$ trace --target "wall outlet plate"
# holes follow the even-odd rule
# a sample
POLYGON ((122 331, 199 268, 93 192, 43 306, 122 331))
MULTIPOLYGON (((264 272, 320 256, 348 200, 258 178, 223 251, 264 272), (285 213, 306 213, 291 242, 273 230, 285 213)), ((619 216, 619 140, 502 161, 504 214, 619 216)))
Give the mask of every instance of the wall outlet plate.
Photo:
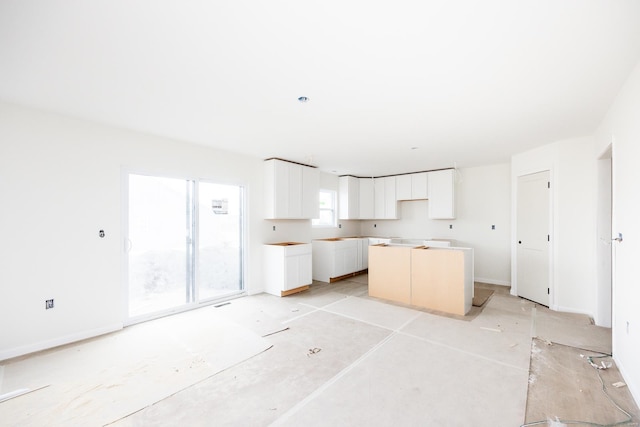
POLYGON ((45 301, 45 309, 50 309, 54 308, 54 299, 50 299, 45 301))

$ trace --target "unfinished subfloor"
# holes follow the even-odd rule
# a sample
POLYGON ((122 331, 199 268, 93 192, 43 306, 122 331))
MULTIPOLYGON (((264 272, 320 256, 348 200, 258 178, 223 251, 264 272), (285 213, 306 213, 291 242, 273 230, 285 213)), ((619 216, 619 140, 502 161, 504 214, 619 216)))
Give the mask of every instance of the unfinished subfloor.
MULTIPOLYGON (((572 419, 587 412, 579 409, 598 405, 598 423, 617 422, 625 418, 601 391, 595 371, 582 356, 611 352, 611 330, 594 326, 586 316, 558 313, 510 295, 507 288, 478 284, 495 291, 482 308, 474 307, 472 314, 464 318, 441 315, 381 301, 367 296, 367 275, 362 275, 333 284, 315 283, 309 291, 283 298, 263 294, 234 300, 224 306, 200 308, 203 322, 224 321, 242 331, 238 339, 253 345, 238 347, 256 355, 238 357, 238 363, 207 373, 190 385, 176 384, 173 392, 124 416, 109 420, 91 414, 66 421, 63 425, 164 426, 268 426, 520 426, 527 422, 545 426, 547 420, 563 420, 565 409, 556 397, 577 391, 577 397, 567 400, 572 419), (596 385, 544 382, 545 378, 555 378, 554 370, 563 369, 565 378, 573 378, 568 370, 577 366, 583 376, 592 374, 596 385), (559 350, 542 359, 539 349, 554 348, 579 348, 579 355, 559 350), (560 363, 567 358, 573 358, 569 363, 560 363), (530 365, 536 369, 530 376, 530 365)), ((626 386, 615 390, 615 400, 637 420, 639 413, 626 386)), ((20 399, 37 396, 40 390, 0 404, 0 425, 17 425, 8 416, 7 403, 12 402, 12 411, 20 408, 20 399)), ((613 365, 604 377, 607 388, 622 380, 613 365)), ((72 360, 88 372, 98 356, 94 354, 85 360, 72 360)), ((115 406, 121 398, 116 386, 108 397, 115 406)), ((144 324, 166 328, 166 318, 144 324)), ((62 425, 53 415, 48 425, 62 425)), ((214 360, 214 354, 199 359, 214 360)), ((180 369, 192 369, 186 362, 180 369)), ((134 357, 135 351, 122 349, 134 357)), ((186 313, 171 318, 195 315, 186 313)), ((209 340, 205 333, 198 339, 209 340)))

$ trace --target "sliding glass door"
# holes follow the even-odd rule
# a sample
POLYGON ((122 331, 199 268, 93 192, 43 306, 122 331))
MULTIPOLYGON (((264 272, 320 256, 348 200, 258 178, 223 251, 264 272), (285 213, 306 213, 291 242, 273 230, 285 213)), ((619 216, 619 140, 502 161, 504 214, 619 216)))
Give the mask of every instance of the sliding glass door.
POLYGON ((235 293, 242 289, 242 187, 200 182, 198 201, 199 208, 198 223, 198 274, 197 278, 199 300, 205 300, 235 293))
POLYGON ((178 179, 129 174, 128 183, 127 263, 128 267, 128 318, 133 319, 142 319, 164 314, 171 311, 179 311, 208 301, 217 300, 243 291, 242 262, 242 224, 243 193, 241 187, 178 179))

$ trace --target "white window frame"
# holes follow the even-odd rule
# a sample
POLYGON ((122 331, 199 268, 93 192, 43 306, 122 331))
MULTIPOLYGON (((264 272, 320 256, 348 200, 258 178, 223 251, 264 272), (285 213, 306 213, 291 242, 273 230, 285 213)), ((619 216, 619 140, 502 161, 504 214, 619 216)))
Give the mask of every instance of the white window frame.
POLYGON ((312 219, 312 227, 317 228, 337 228, 337 191, 333 190, 325 189, 320 189, 319 194, 319 198, 318 203, 320 203, 320 199, 322 196, 322 194, 328 194, 331 196, 332 204, 331 208, 323 208, 321 204, 319 207, 319 212, 326 211, 331 212, 332 222, 331 224, 321 224, 319 218, 312 219))

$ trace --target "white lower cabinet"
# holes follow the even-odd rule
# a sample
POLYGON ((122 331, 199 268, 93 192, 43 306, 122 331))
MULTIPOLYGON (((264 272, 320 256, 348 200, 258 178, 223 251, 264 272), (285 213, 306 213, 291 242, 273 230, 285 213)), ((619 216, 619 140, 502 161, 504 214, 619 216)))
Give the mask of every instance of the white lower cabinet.
POLYGON ((370 237, 369 237, 367 240, 369 245, 388 244, 392 243, 391 242, 391 238, 370 237))
POLYGON ((333 282, 343 277, 367 269, 363 265, 362 253, 363 241, 368 241, 368 239, 354 238, 334 238, 332 239, 318 239, 312 241, 313 255, 313 271, 312 276, 314 280, 325 282, 333 282))
POLYGON ((368 269, 368 254, 369 238, 361 238, 357 240, 359 240, 358 267, 358 271, 368 269))
POLYGON ((287 242, 282 243, 266 244, 263 250, 263 265, 265 285, 265 292, 278 296, 284 296, 308 289, 312 282, 312 245, 307 243, 287 242))

